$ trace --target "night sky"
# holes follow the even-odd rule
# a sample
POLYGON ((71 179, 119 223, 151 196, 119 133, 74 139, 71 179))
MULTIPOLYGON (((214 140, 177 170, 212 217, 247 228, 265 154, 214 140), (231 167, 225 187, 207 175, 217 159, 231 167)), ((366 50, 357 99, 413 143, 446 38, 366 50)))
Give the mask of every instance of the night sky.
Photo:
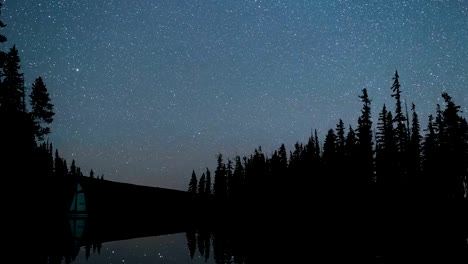
POLYGON ((73 158, 86 174, 91 168, 105 179, 185 190, 193 168, 199 174, 207 166, 214 170, 218 152, 228 157, 248 155, 260 144, 267 155, 284 143, 289 151, 296 141, 305 142, 313 129, 317 129, 322 140, 328 128, 334 128, 339 118, 355 127, 361 108, 358 96, 365 86, 372 100, 374 122, 384 102, 393 110, 395 104, 390 95, 394 70, 398 69, 404 99, 410 104, 415 102, 423 128, 429 114, 435 112, 436 103, 441 103, 440 92, 447 91, 468 115, 468 2, 463 0, 441 1, 235 1, 67 0, 6 0, 1 18, 8 26, 2 31, 8 38, 4 51, 15 43, 20 52, 22 68, 28 90, 36 76, 43 77, 53 101, 56 113, 50 141, 70 163, 73 158))

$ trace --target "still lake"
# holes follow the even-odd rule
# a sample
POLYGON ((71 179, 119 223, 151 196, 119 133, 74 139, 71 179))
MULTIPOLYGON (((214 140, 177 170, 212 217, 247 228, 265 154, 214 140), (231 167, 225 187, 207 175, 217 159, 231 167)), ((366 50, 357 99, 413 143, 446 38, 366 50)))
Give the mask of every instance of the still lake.
POLYGON ((98 224, 82 219, 67 219, 60 228, 54 223, 55 229, 42 229, 41 243, 36 244, 33 249, 35 257, 31 263, 50 264, 78 264, 167 263, 179 264, 184 263, 282 263, 321 262, 359 261, 367 263, 400 263, 404 261, 415 261, 416 263, 429 260, 440 260, 446 263, 468 263, 468 248, 466 236, 453 235, 448 234, 446 229, 425 229, 423 233, 390 228, 387 233, 365 232, 359 228, 340 228, 333 223, 327 225, 322 223, 316 227, 306 229, 304 224, 288 225, 275 230, 271 225, 265 225, 266 229, 226 228, 224 221, 221 228, 214 226, 186 227, 180 231, 178 226, 156 224, 152 225, 142 224, 127 224, 106 219, 106 223, 98 224))
POLYGON ((79 264, 85 263, 90 264, 96 264, 139 263, 143 264, 150 263, 171 263, 175 264, 190 263, 196 264, 198 263, 215 263, 212 256, 205 262, 205 257, 201 256, 199 252, 195 253, 193 259, 191 258, 187 242, 187 237, 185 233, 177 233, 175 234, 147 237, 108 242, 101 245, 100 249, 91 246, 89 249, 89 255, 87 258, 87 247, 81 247, 76 258, 70 263, 79 264))
POLYGON ((156 222, 149 223, 137 218, 133 220, 106 219, 102 222, 96 219, 92 220, 86 217, 75 217, 47 223, 37 236, 42 237, 41 242, 34 248, 37 253, 36 263, 52 264, 85 263, 108 264, 115 263, 172 263, 176 264, 183 263, 219 263, 229 261, 225 257, 224 242, 218 243, 217 253, 222 252, 223 257, 215 257, 214 240, 221 241, 221 238, 210 231, 168 223, 163 224, 156 222))

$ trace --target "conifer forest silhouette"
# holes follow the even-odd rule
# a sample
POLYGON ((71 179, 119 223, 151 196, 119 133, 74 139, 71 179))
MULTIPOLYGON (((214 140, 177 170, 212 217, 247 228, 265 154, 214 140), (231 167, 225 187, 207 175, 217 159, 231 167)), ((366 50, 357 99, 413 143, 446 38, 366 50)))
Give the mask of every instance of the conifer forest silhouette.
MULTIPOLYGON (((7 224, 6 229, 11 232, 12 238, 40 237, 54 241, 50 244, 37 242, 31 246, 35 263, 71 263, 78 252, 70 243, 61 243, 64 239, 71 242, 70 235, 62 230, 63 224, 78 182, 83 182, 83 187, 89 194, 90 225, 85 242, 79 245, 85 247, 87 258, 94 252, 99 255, 103 242, 124 238, 185 232, 190 256, 200 255, 206 259, 213 258, 216 263, 262 263, 272 260, 313 260, 326 255, 328 260, 358 258, 384 264, 408 257, 412 260, 433 259, 439 257, 448 263, 458 260, 467 261, 468 216, 468 123, 454 99, 448 93, 442 93, 443 104, 434 106, 435 112, 427 118, 427 127, 421 129, 415 103, 408 106, 403 100, 398 71, 389 82, 389 94, 394 100, 394 106, 384 105, 375 110, 367 90, 363 88, 356 98, 363 104, 356 125, 347 125, 340 119, 335 127, 328 130, 322 143, 316 129, 305 143, 297 142, 289 153, 283 144, 270 155, 263 152, 261 147, 256 148, 251 155, 225 159, 222 154, 218 155, 216 168, 192 173, 187 192, 175 192, 127 186, 104 180, 104 175, 95 176, 92 169, 86 177, 73 159, 70 166, 47 139, 54 116, 54 108, 44 80, 40 77, 35 78, 30 94, 26 94, 18 49, 13 45, 8 52, 0 52, 0 118, 2 125, 1 169, 4 181, 3 186, 11 191, 4 200, 7 224), (154 210, 150 207, 156 197, 174 197, 178 205, 168 205, 158 217, 153 217, 154 210), (111 192, 116 198, 120 192, 124 197, 116 208, 104 202, 111 192), (115 209, 130 212, 120 220, 110 216, 115 209), (377 122, 372 121, 372 111, 379 111, 377 122), (30 215, 37 216, 33 226, 30 221, 30 215)), ((8 38, 0 34, 0 43, 5 43, 8 38)), ((6 26, 0 20, 0 29, 6 26)))

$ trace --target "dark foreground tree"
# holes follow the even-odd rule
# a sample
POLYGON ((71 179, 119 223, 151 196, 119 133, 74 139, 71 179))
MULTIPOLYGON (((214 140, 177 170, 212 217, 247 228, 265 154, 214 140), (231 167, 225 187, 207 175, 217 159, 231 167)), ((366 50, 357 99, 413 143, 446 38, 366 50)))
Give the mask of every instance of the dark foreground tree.
POLYGON ((189 184, 188 192, 192 194, 196 194, 197 192, 197 178, 195 173, 193 170, 192 174, 189 184))
POLYGON ((50 134, 50 128, 45 126, 52 123, 54 114, 53 110, 53 106, 50 100, 49 94, 45 85, 42 78, 38 77, 34 82, 32 86, 32 91, 30 95, 30 101, 32 110, 31 113, 35 128, 35 135, 39 140, 43 140, 44 136, 50 134))
POLYGON ((372 183, 374 178, 373 159, 373 140, 372 129, 371 104, 371 100, 368 96, 367 89, 364 88, 362 91, 362 95, 359 97, 363 103, 363 107, 361 111, 361 115, 358 119, 357 137, 358 139, 358 162, 359 174, 355 176, 359 178, 355 181, 357 181, 361 187, 365 187, 372 183))
POLYGON ((25 103, 25 97, 24 82, 23 73, 21 73, 20 58, 16 46, 13 46, 10 50, 6 55, 6 58, 4 63, 2 76, 3 78, 0 89, 0 108, 4 111, 10 113, 19 112, 23 113, 26 112, 25 103))

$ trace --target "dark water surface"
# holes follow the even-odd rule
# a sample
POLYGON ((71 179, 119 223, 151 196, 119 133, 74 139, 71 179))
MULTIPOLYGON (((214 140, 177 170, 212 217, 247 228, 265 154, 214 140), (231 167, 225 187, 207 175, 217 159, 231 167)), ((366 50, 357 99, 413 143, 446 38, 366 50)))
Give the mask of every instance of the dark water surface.
POLYGON ((98 246, 92 247, 81 247, 76 258, 71 262, 77 264, 86 263, 90 264, 115 263, 168 263, 180 264, 185 263, 215 263, 212 257, 205 262, 205 258, 197 252, 192 259, 189 252, 186 235, 185 233, 178 233, 176 234, 139 238, 117 241, 107 242, 101 245, 98 250, 98 246), (86 253, 89 249, 89 255, 86 253))
POLYGON ((128 214, 104 215, 97 217, 27 218, 17 229, 9 228, 15 232, 18 242, 6 239, 7 244, 17 249, 29 249, 14 255, 23 263, 53 264, 82 263, 110 264, 133 263, 327 263, 430 263, 468 263, 468 233, 465 207, 431 206, 426 208, 407 203, 406 206, 390 207, 380 210, 359 206, 340 206, 336 203, 320 207, 313 203, 310 210, 290 209, 263 212, 259 207, 255 212, 247 211, 236 216, 231 210, 221 215, 211 214, 201 217, 183 217, 172 214, 151 215, 134 212, 128 214))
POLYGON ((51 230, 44 230, 47 235, 42 240, 43 244, 36 247, 37 256, 35 263, 51 264, 82 263, 110 264, 133 263, 194 263, 269 263, 273 262, 284 263, 324 263, 332 263, 343 261, 360 261, 360 263, 400 263, 409 261, 417 263, 432 260, 448 263, 465 263, 468 258, 468 248, 467 241, 459 240, 444 231, 428 228, 417 230, 410 228, 402 230, 400 226, 394 229, 390 228, 385 234, 380 231, 371 232, 361 229, 358 224, 341 228, 332 223, 314 222, 320 226, 307 229, 300 219, 296 219, 297 226, 284 225, 280 228, 266 225, 261 230, 253 229, 236 229, 216 226, 189 227, 171 226, 167 222, 164 226, 156 222, 152 225, 136 220, 127 223, 106 219, 105 223, 97 223, 87 219, 67 218, 58 229, 56 224, 51 230))

